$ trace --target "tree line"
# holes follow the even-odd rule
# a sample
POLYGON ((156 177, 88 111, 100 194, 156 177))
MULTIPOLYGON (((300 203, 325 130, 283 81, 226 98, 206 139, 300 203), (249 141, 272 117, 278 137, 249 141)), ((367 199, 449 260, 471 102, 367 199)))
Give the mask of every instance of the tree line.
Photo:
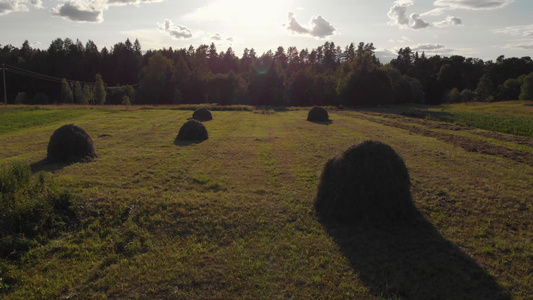
POLYGON ((312 50, 280 46, 274 52, 270 50, 260 55, 252 48, 246 48, 239 58, 231 48, 219 52, 214 44, 178 49, 149 50, 143 53, 139 40, 120 42, 109 49, 105 47, 100 50, 93 41, 83 42, 58 38, 51 43, 47 50, 33 49, 26 40, 20 49, 11 45, 0 46, 0 62, 5 68, 8 103, 42 104, 49 103, 110 104, 174 104, 217 103, 222 105, 237 104, 281 106, 343 105, 348 106, 367 106, 387 104, 412 103, 440 104, 447 102, 491 101, 524 99, 533 101, 533 62, 530 57, 514 58, 498 57, 495 62, 455 55, 449 57, 431 56, 416 52, 407 47, 399 49, 397 58, 384 65, 376 57, 373 43, 350 44, 342 48, 329 41, 312 50))

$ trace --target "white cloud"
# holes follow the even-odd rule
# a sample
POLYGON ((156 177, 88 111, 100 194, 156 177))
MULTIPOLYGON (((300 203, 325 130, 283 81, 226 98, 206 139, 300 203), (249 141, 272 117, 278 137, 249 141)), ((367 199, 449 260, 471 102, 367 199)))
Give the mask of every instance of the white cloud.
POLYGON ((12 12, 24 12, 29 11, 27 4, 28 2, 32 5, 37 8, 41 8, 42 4, 41 0, 3 0, 1 1, 0 2, 0 15, 3 15, 8 14, 12 12))
POLYGON ((42 1, 40 0, 30 0, 30 2, 34 7, 38 8, 42 8, 42 1))
POLYGON ((439 16, 444 14, 448 9, 444 8, 436 8, 432 10, 421 14, 421 16, 439 16))
POLYGON ((414 51, 423 51, 428 52, 441 51, 445 50, 445 46, 438 44, 420 44, 413 46, 411 49, 414 51))
POLYGON ((226 46, 229 44, 233 43, 235 40, 235 38, 233 37, 225 37, 218 33, 217 33, 213 35, 212 35, 210 39, 212 41, 214 41, 221 44, 221 45, 226 46))
POLYGON ((311 22, 311 29, 310 34, 315 37, 321 38, 325 38, 329 36, 334 35, 336 30, 329 22, 320 15, 318 15, 318 16, 312 19, 311 22))
POLYGON ((309 33, 309 30, 298 23, 298 22, 295 17, 294 13, 290 12, 289 13, 289 21, 287 25, 285 25, 287 29, 293 33, 301 34, 305 34, 309 33))
POLYGON ((130 4, 134 5, 138 5, 142 3, 148 3, 161 2, 164 0, 108 0, 108 3, 111 5, 126 5, 130 4))
POLYGON ((284 24, 288 31, 294 34, 298 34, 307 35, 317 38, 323 39, 336 34, 336 28, 328 21, 319 15, 311 19, 309 28, 302 26, 296 19, 294 13, 289 12, 289 20, 288 24, 284 24))
POLYGON ((448 17, 444 20, 439 22, 432 23, 436 27, 445 27, 456 26, 460 26, 462 25, 462 21, 460 18, 452 16, 446 16, 448 17))
POLYGON ((402 36, 401 39, 397 40, 391 39, 387 42, 398 44, 405 44, 412 41, 411 39, 405 36, 402 36))
POLYGON ((502 8, 506 6, 515 2, 515 0, 436 0, 434 3, 435 6, 440 6, 451 10, 454 9, 479 10, 493 10, 502 8))
MULTIPOLYGON (((449 1, 439 0, 435 1, 435 5, 447 5, 444 7, 440 7, 421 14, 411 13, 408 17, 407 12, 408 7, 414 5, 414 2, 410 0, 406 0, 402 1, 395 1, 387 14, 390 20, 389 25, 398 26, 402 28, 421 29, 432 26, 439 27, 462 26, 462 19, 455 16, 449 16, 445 19, 438 22, 434 22, 431 24, 422 18, 420 17, 437 16, 442 15, 446 10, 469 7, 480 7, 479 2, 483 2, 474 0, 462 1, 458 0, 454 1, 449 1), (478 6, 474 5, 478 2, 478 6)), ((490 2, 499 2, 498 0, 490 2)))
POLYGON ((514 36, 522 36, 526 37, 529 36, 533 36, 533 24, 529 24, 531 25, 516 26, 512 26, 493 30, 493 32, 497 33, 501 33, 508 34, 514 36))
POLYGON ((520 41, 513 43, 505 45, 503 48, 510 49, 530 50, 533 50, 533 41, 529 40, 530 41, 520 41))
POLYGON ((396 1, 387 14, 387 15, 391 21, 390 24, 393 25, 407 26, 408 25, 410 20, 409 19, 406 14, 407 10, 407 7, 413 5, 413 2, 406 2, 396 1))
POLYGON ((429 23, 422 19, 421 19, 419 14, 413 13, 408 16, 407 13, 407 8, 415 3, 409 0, 398 0, 400 1, 395 1, 393 5, 389 10, 387 14, 390 20, 389 24, 392 25, 402 27, 402 28, 421 29, 431 26, 429 23))
MULTIPOLYGON (((69 20, 79 22, 92 22, 99 23, 103 22, 103 12, 111 6, 134 5, 138 5, 142 3, 160 2, 164 0, 67 0, 69 1, 64 1, 51 10, 52 14, 56 16, 60 16, 69 20)), ((29 0, 32 2, 41 2, 41 0, 29 0)))
POLYGON ((163 23, 158 23, 158 28, 163 31, 166 32, 172 37, 179 40, 189 39, 193 37, 191 30, 190 30, 184 26, 178 25, 174 25, 174 23, 170 20, 166 19, 163 23))
POLYGON ((413 29, 422 29, 430 26, 430 24, 426 22, 422 19, 420 17, 418 14, 412 13, 414 14, 411 14, 409 18, 410 18, 411 22, 410 23, 410 27, 413 29))
POLYGON ((103 1, 69 1, 61 5, 58 5, 54 8, 51 11, 53 15, 62 17, 73 21, 82 22, 92 22, 99 23, 103 22, 103 11, 106 7, 106 3, 103 1))
MULTIPOLYGON (((420 14, 424 17, 429 16, 438 16, 442 15, 448 11, 461 9, 466 10, 494 10, 503 8, 506 6, 515 2, 515 0, 435 0, 434 3, 435 8, 427 12, 420 14)), ((433 23, 438 27, 443 27, 453 25, 460 25, 447 23, 444 21, 433 23)))
POLYGON ((474 57, 478 54, 477 50, 470 48, 449 48, 445 46, 440 44, 423 43, 411 46, 410 47, 412 51, 421 53, 422 52, 428 55, 443 55, 448 56, 453 55, 457 55, 465 57, 474 57))

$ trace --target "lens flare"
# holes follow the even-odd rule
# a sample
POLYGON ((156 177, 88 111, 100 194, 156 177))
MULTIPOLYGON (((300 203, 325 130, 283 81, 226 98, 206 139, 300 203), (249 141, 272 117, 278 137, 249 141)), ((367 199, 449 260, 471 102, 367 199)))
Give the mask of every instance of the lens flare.
POLYGON ((263 57, 257 58, 252 61, 252 66, 257 73, 261 74, 265 74, 269 71, 272 66, 273 60, 272 58, 267 56, 268 57, 263 57))

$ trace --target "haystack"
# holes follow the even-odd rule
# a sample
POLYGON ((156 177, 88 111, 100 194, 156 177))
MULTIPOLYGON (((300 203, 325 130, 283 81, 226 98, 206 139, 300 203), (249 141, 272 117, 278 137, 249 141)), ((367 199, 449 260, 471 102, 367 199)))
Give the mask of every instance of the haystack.
POLYGON ((72 124, 68 124, 61 127, 54 132, 50 138, 47 150, 47 160, 53 162, 64 162, 91 161, 98 156, 95 151, 93 142, 91 138, 84 129, 72 124))
POLYGON ((385 223, 411 217, 417 212, 410 193, 410 177, 403 159, 389 146, 383 143, 375 141, 365 141, 350 148, 339 157, 331 159, 326 165, 322 173, 314 206, 316 211, 321 218, 352 223, 359 222, 372 222, 385 223))
POLYGON ((316 122, 325 122, 329 121, 329 116, 327 110, 321 107, 314 107, 308 112, 307 121, 316 122))
POLYGON ((199 108, 194 111, 192 118, 201 121, 208 121, 213 119, 212 116, 211 112, 206 108, 204 107, 200 108, 199 108))
POLYGON ((202 141, 208 139, 208 133, 206 127, 200 122, 194 119, 190 120, 183 124, 177 136, 175 141, 202 141))

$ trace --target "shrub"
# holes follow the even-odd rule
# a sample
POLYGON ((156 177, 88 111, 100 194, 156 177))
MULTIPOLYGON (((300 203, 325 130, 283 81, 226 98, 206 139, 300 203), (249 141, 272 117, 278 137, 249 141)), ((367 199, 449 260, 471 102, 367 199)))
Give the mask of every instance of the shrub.
POLYGON ((212 116, 211 112, 208 109, 204 107, 203 107, 195 110, 192 117, 193 119, 201 121, 208 121, 213 119, 212 116))
POLYGON ((129 97, 126 95, 125 94, 122 98, 121 104, 124 105, 129 105, 127 106, 131 105, 131 102, 130 97, 129 97))
POLYGON ((308 112, 307 121, 316 122, 325 122, 329 121, 329 116, 327 110, 321 107, 314 107, 308 112))
POLYGON ((179 132, 175 140, 176 141, 202 141, 208 139, 208 133, 206 127, 202 123, 198 121, 193 119, 188 121, 181 127, 179 132))
POLYGON ((23 252, 36 245, 45 243, 49 239, 78 223, 82 206, 80 198, 68 191, 60 189, 45 173, 40 173, 35 180, 31 179, 32 174, 29 165, 20 163, 16 163, 0 169, 0 258, 18 259, 23 252))
POLYGON ((27 104, 29 103, 29 99, 26 93, 24 92, 19 92, 16 97, 15 100, 15 104, 27 104))
POLYGON ((78 161, 87 162, 92 160, 97 157, 92 140, 85 130, 73 124, 69 124, 61 127, 54 132, 49 141, 47 152, 47 157, 48 161, 53 162, 59 161, 64 162, 74 162, 78 161))
POLYGON ((410 178, 403 160, 390 146, 376 141, 365 141, 350 148, 341 155, 328 161, 322 173, 314 206, 317 213, 321 218, 351 223, 356 222, 387 223, 412 216, 416 211, 410 193, 410 178))

